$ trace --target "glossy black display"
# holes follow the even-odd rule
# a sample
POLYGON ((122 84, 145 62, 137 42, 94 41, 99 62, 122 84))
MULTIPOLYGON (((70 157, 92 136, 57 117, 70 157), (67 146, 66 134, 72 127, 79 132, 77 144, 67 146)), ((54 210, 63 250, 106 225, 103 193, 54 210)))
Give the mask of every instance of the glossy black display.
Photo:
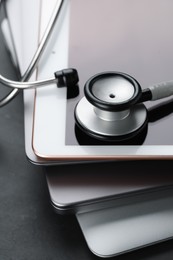
MULTIPOLYGON (((173 37, 172 30, 173 18, 172 14, 173 6, 173 1, 163 0, 142 1, 134 0, 91 0, 87 1, 75 0, 71 2, 70 15, 69 59, 69 67, 73 67, 77 69, 79 74, 79 84, 80 92, 78 96, 74 98, 68 98, 67 105, 66 132, 66 144, 71 145, 78 144, 76 137, 75 130, 74 109, 77 103, 84 94, 83 88, 86 81, 95 74, 107 71, 118 71, 126 73, 134 77, 140 84, 143 89, 156 83, 165 81, 169 81, 173 79, 173 37)), ((173 97, 155 102, 145 102, 148 112, 148 125, 142 143, 144 145, 173 145, 173 114, 173 97)), ((87 141, 83 144, 93 145, 87 141)))

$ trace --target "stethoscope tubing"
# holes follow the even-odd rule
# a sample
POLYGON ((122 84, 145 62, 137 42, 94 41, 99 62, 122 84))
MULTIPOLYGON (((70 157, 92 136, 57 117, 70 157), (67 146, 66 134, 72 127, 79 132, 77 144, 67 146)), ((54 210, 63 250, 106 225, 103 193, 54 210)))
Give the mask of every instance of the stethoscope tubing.
MULTIPOLYGON (((1 76, 0 78, 1 82, 7 86, 11 87, 14 88, 13 90, 0 100, 0 107, 2 107, 6 105, 7 104, 19 94, 20 89, 33 88, 32 84, 31 85, 32 87, 29 87, 26 82, 26 84, 22 85, 23 87, 20 86, 26 81, 29 80, 31 76, 39 62, 42 55, 49 39, 50 35, 51 34, 53 30, 62 8, 65 1, 66 0, 61 0, 59 4, 58 0, 57 3, 51 17, 43 36, 35 53, 28 67, 23 76, 22 76, 20 81, 22 82, 23 83, 17 82, 11 81, 1 76), (9 84, 7 85, 7 80, 9 84)), ((47 82, 51 81, 52 84, 55 80, 56 83, 58 81, 54 77, 53 82, 52 81, 52 79, 46 80, 46 83, 44 84, 45 80, 40 82, 45 85, 49 84, 51 84, 47 82)), ((2 6, 3 1, 0 1, 0 9, 2 6)), ((34 84, 36 88, 36 82, 34 82, 34 84)), ((38 84, 37 84, 37 85, 41 86, 38 84)))

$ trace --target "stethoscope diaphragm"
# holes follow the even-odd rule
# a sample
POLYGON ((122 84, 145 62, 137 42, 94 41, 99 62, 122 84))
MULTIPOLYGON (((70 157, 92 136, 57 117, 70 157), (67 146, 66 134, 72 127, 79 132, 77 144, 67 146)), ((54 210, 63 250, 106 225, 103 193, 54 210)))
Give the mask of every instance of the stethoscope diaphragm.
POLYGON ((96 75, 87 81, 84 88, 85 96, 80 100, 76 106, 75 111, 75 118, 77 126, 86 134, 90 136, 99 140, 111 142, 118 142, 122 140, 126 140, 136 135, 140 132, 146 127, 147 121, 147 110, 144 104, 141 103, 137 104, 141 98, 142 92, 141 88, 139 84, 135 79, 128 75, 123 73, 117 72, 107 72, 96 75))

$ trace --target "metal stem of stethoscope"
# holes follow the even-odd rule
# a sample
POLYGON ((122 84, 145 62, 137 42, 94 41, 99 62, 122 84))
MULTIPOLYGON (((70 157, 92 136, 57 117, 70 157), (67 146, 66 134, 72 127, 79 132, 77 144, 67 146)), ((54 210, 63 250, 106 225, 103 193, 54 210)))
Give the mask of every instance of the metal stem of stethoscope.
POLYGON ((23 82, 13 81, 6 78, 1 75, 0 76, 0 83, 1 83, 6 86, 10 88, 11 88, 15 89, 12 91, 17 90, 32 89, 44 86, 51 84, 57 83, 58 79, 54 78, 52 78, 44 80, 29 82, 23 82))
POLYGON ((13 81, 6 78, 1 75, 0 76, 0 82, 4 85, 15 90, 36 89, 34 88, 43 87, 52 84, 56 84, 59 86, 57 87, 62 87, 67 86, 65 87, 76 85, 78 82, 78 75, 77 70, 72 68, 68 68, 68 69, 61 70, 54 73, 55 77, 43 80, 30 82, 25 82, 13 81))
MULTIPOLYGON (((46 29, 44 34, 39 44, 38 48, 33 57, 27 69, 21 79, 21 83, 26 81, 30 78, 40 59, 44 50, 49 39, 49 37, 52 32, 57 19, 58 18, 65 0, 61 0, 59 4, 58 0, 54 10, 46 29)), ((20 90, 18 89, 24 89, 29 87, 28 83, 24 84, 22 88, 19 82, 14 82, 7 79, 1 76, 0 78, 0 82, 10 87, 15 88, 8 94, 3 98, 0 101, 0 108, 8 103, 18 94, 20 90)), ((41 81, 41 84, 45 84, 44 85, 57 82, 57 79, 54 78, 49 80, 43 81, 41 81)), ((0 1, 0 8, 2 4, 2 1, 0 1)), ((34 84, 36 88, 36 82, 32 83, 34 84)), ((39 86, 39 84, 37 81, 37 86, 39 86)))

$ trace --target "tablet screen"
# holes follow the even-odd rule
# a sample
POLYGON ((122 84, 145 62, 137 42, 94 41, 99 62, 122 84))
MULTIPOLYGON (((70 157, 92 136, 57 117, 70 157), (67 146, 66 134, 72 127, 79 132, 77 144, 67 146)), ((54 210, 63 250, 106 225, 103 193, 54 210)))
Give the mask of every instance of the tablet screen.
MULTIPOLYGON (((95 74, 107 71, 118 71, 126 73, 133 76, 140 84, 142 89, 160 82, 172 80, 173 54, 172 50, 173 42, 173 36, 171 32, 171 25, 173 21, 171 14, 173 3, 169 1, 155 0, 150 1, 124 0, 102 0, 86 1, 76 0, 71 3, 70 18, 69 58, 69 66, 77 68, 80 80, 79 84, 80 90, 80 94, 77 98, 69 99, 67 103, 66 134, 66 144, 69 145, 79 144, 75 134, 71 129, 75 129, 74 110, 76 103, 83 95, 83 88, 87 80, 95 74)), ((148 116, 149 116, 148 130, 142 145, 173 145, 172 125, 173 117, 172 113, 173 109, 173 101, 169 100, 168 104, 163 101, 144 103, 149 110, 148 116), (156 104, 159 104, 156 109, 156 104)))

